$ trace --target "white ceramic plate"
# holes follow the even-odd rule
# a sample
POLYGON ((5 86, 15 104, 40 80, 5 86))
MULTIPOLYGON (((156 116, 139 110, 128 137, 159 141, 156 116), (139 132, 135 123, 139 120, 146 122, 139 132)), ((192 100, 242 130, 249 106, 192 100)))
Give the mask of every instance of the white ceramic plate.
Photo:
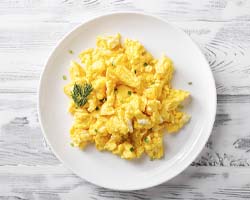
POLYGON ((154 186, 164 182, 172 178, 184 170, 193 161, 203 148, 212 130, 216 112, 216 92, 214 80, 211 71, 207 62, 200 50, 188 36, 184 32, 164 21, 158 18, 138 13, 114 13, 107 15, 98 17, 82 24, 67 35, 56 47, 50 57, 45 67, 41 78, 39 90, 39 117, 45 138, 58 158, 75 173, 86 180, 94 184, 107 188, 118 190, 131 190, 142 189, 154 186), (141 159, 134 161, 128 161, 106 152, 100 152, 95 149, 93 145, 82 151, 70 146, 69 130, 72 124, 73 119, 71 115, 67 113, 69 99, 64 95, 63 88, 67 81, 63 80, 62 76, 66 74, 69 78, 68 72, 70 60, 76 59, 79 52, 90 47, 95 47, 95 39, 97 35, 109 35, 116 34, 118 31, 122 36, 139 40, 155 57, 159 57, 163 53, 169 56, 174 62, 176 71, 173 82, 174 88, 178 88, 190 91, 192 96, 192 103, 185 109, 192 117, 190 123, 176 135, 165 135, 165 157, 161 160, 151 161, 145 156, 141 159), (73 55, 69 54, 69 49, 75 52, 73 55), (187 83, 192 81, 192 86, 187 83))

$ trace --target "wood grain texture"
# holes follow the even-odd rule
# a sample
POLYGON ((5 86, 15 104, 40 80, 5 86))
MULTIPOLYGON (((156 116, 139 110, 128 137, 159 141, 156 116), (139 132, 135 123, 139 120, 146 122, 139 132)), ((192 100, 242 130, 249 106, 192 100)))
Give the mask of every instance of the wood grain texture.
POLYGON ((63 199, 67 200, 70 199, 79 200, 77 199, 91 200, 95 199, 100 200, 116 199, 127 200, 152 200, 175 199, 184 200, 217 199, 238 200, 250 198, 250 176, 249 169, 245 168, 209 167, 190 167, 181 174, 168 182, 153 188, 139 191, 125 192, 114 191, 101 188, 93 185, 79 178, 61 166, 38 166, 36 167, 28 166, 8 167, 0 167, 0 199, 3 200, 9 199, 14 200, 26 200, 30 199, 43 200, 47 200, 51 199, 56 200, 63 199))
POLYGON ((36 102, 37 98, 36 95, 30 94, 1 94, 0 97, 0 150, 0 165, 16 165, 20 164, 25 165, 37 165, 58 164, 59 162, 55 157, 48 147, 44 139, 39 125, 36 107, 36 102))
POLYGON ((248 105, 250 102, 250 96, 218 96, 218 100, 217 113, 215 124, 211 135, 206 145, 201 154, 192 165, 199 166, 250 166, 250 131, 249 133, 250 128, 248 123, 249 119, 250 108, 248 105))

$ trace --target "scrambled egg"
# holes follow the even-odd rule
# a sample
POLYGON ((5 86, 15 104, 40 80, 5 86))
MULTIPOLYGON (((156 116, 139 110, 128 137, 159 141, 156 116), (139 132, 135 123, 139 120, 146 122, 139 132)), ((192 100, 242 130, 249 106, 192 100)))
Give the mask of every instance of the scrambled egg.
POLYGON ((96 48, 90 48, 80 53, 79 57, 82 62, 78 63, 72 61, 70 69, 70 74, 71 82, 65 86, 64 91, 71 99, 69 108, 69 112, 74 116, 74 123, 70 131, 73 146, 83 148, 90 143, 95 144, 96 148, 101 151, 109 151, 125 159, 133 159, 141 157, 144 152, 152 159, 158 159, 162 158, 164 154, 163 137, 163 129, 166 129, 168 133, 178 132, 188 121, 190 117, 185 113, 181 111, 182 103, 190 96, 189 92, 172 88, 171 83, 174 70, 173 64, 169 57, 163 56, 159 59, 155 59, 138 41, 127 39, 122 43, 120 34, 117 35, 104 37, 98 36, 96 42, 96 48), (85 99, 77 104, 78 96, 73 99, 75 92, 80 88, 74 88, 77 84, 84 88, 84 85, 88 84, 89 88, 80 93, 85 99))

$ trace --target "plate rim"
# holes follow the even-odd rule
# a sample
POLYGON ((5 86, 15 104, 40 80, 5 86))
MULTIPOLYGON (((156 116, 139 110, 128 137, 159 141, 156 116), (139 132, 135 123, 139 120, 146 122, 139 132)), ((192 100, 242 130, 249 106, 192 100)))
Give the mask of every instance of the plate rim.
POLYGON ((146 12, 134 11, 119 11, 117 12, 107 12, 103 14, 95 15, 84 20, 79 24, 66 33, 56 44, 52 49, 49 54, 43 67, 39 80, 37 98, 37 107, 39 124, 42 131, 44 137, 50 148, 53 153, 62 164, 73 173, 84 180, 92 184, 105 188, 113 190, 122 191, 129 191, 147 189, 161 184, 170 180, 178 175, 184 171, 196 158, 200 154, 209 138, 211 134, 213 129, 216 116, 217 106, 217 96, 215 80, 213 73, 205 56, 198 45, 194 41, 191 37, 180 28, 174 24, 168 21, 161 17, 150 14, 146 12), (66 40, 71 34, 79 29, 87 23, 97 20, 103 17, 107 17, 110 16, 119 14, 134 14, 146 17, 150 17, 163 22, 169 26, 176 31, 182 32, 183 35, 193 43, 195 47, 206 62, 206 65, 209 73, 208 75, 211 82, 211 94, 213 94, 213 109, 211 109, 211 113, 212 118, 209 122, 209 129, 206 134, 204 139, 202 140, 202 144, 199 144, 199 146, 196 146, 196 151, 192 154, 188 154, 189 158, 180 168, 166 178, 156 181, 151 184, 150 183, 141 185, 136 187, 135 186, 129 187, 131 188, 112 187, 92 181, 85 177, 82 177, 81 175, 74 171, 72 167, 60 157, 50 142, 45 131, 42 118, 41 109, 41 90, 45 72, 49 67, 49 63, 52 58, 55 51, 59 48, 60 44, 66 40))

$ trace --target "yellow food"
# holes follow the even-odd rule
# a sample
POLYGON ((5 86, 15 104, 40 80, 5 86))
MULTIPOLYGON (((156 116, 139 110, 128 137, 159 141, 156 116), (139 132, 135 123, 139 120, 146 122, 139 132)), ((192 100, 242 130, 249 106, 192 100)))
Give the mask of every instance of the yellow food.
POLYGON ((152 159, 158 159, 162 158, 164 154, 163 137, 164 136, 163 129, 168 133, 177 132, 187 123, 190 117, 186 113, 181 111, 183 101, 190 96, 189 92, 172 88, 171 83, 174 70, 173 64, 169 57, 163 56, 159 59, 155 59, 138 41, 127 39, 122 44, 120 33, 114 36, 102 37, 97 37, 96 43, 97 47, 88 49, 80 53, 79 57, 81 61, 80 63, 72 62, 70 69, 70 76, 71 82, 65 86, 64 91, 69 96, 70 100, 69 112, 74 116, 74 123, 70 131, 73 146, 83 148, 90 143, 94 143, 97 149, 101 151, 106 150, 118 155, 122 158, 127 159, 133 159, 141 157, 144 152, 152 159), (73 98, 75 85, 81 85, 82 89, 87 84, 90 86, 88 94, 84 96, 85 102, 76 102, 81 100, 77 97, 73 98))

